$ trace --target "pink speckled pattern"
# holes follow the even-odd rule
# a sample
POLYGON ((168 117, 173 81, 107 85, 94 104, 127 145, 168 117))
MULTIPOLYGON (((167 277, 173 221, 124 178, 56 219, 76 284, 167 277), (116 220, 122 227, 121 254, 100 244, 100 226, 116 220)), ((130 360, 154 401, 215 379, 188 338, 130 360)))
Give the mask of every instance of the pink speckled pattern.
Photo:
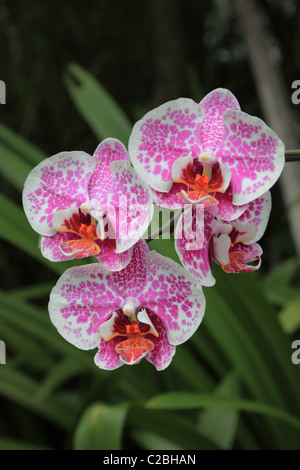
POLYGON ((182 208, 182 207, 185 202, 182 198, 177 195, 182 190, 186 189, 186 186, 182 184, 174 183, 171 188, 169 192, 167 193, 160 192, 153 189, 151 189, 153 201, 156 205, 169 209, 173 209, 173 210, 182 208))
POLYGON ((261 239, 265 231, 269 220, 272 204, 271 194, 269 190, 267 192, 253 201, 252 201, 245 206, 246 207, 242 215, 238 219, 240 223, 254 224, 256 228, 256 233, 255 237, 251 241, 251 243, 255 243, 257 241, 261 239))
POLYGON ((198 154, 200 150, 199 144, 196 137, 201 123, 204 118, 204 109, 192 100, 185 98, 179 98, 179 99, 168 102, 149 112, 139 121, 134 126, 129 141, 129 156, 139 175, 148 182, 152 189, 163 192, 168 192, 173 184, 171 173, 172 166, 174 162, 178 157, 187 156, 191 152, 198 154))
POLYGON ((129 156, 139 175, 147 181, 153 193, 155 203, 171 209, 179 209, 180 201, 176 194, 178 189, 172 179, 172 166, 177 159, 191 155, 195 161, 206 151, 211 157, 210 166, 219 159, 232 172, 231 183, 232 199, 222 197, 216 192, 211 195, 216 195, 223 207, 213 209, 217 216, 224 216, 224 220, 231 220, 242 213, 239 209, 230 211, 229 205, 242 206, 260 196, 272 187, 280 175, 284 165, 284 145, 275 133, 260 119, 241 111, 239 103, 229 90, 219 88, 212 91, 197 104, 192 99, 182 98, 168 102, 149 112, 134 125, 129 141, 129 156))
POLYGON ((127 151, 122 142, 112 138, 108 138, 99 144, 94 153, 93 156, 97 163, 96 167, 89 182, 89 196, 91 200, 94 198, 100 202, 104 201, 104 204, 107 199, 107 195, 110 191, 113 181, 113 177, 110 166, 112 162, 121 161, 128 165, 130 164, 127 151))
POLYGON ((100 247, 100 253, 95 255, 99 262, 111 270, 119 270, 124 268, 129 262, 132 252, 131 248, 142 236, 150 223, 153 213, 152 195, 146 183, 140 180, 135 171, 130 165, 126 149, 122 143, 115 139, 109 138, 100 143, 95 152, 93 157, 83 152, 63 152, 45 160, 32 170, 25 183, 23 194, 23 204, 25 213, 32 227, 43 236, 41 243, 42 255, 53 261, 59 261, 90 256, 87 251, 76 252, 75 248, 65 256, 60 249, 61 243, 73 240, 80 240, 82 236, 73 231, 62 233, 56 231, 61 229, 52 222, 58 215, 65 230, 64 219, 65 215, 59 215, 57 211, 72 210, 69 215, 78 214, 79 209, 84 205, 84 214, 92 215, 98 223, 96 232, 99 239, 94 242, 100 247), (103 241, 100 229, 102 218, 106 216, 113 229, 103 241), (124 207, 127 209, 128 217, 122 219, 124 207))
POLYGON ((124 162, 115 162, 111 164, 111 169, 113 180, 108 197, 108 204, 116 208, 118 224, 117 228, 116 251, 123 252, 133 246, 143 235, 151 221, 153 216, 153 210, 152 197, 147 184, 139 179, 134 169, 124 162))
POLYGON ((208 148, 215 151, 221 143, 224 136, 223 113, 228 109, 240 109, 240 106, 234 95, 229 90, 223 89, 216 89, 206 95, 206 97, 200 101, 200 105, 205 109, 205 118, 202 123, 200 130, 200 139, 203 150, 204 149, 208 148))
POLYGON ((228 272, 249 272, 260 268, 262 249, 256 242, 261 239, 266 229, 270 214, 271 208, 271 195, 269 190, 260 197, 244 206, 243 213, 236 219, 230 222, 219 219, 205 209, 204 218, 204 240, 202 249, 190 249, 189 245, 188 230, 182 230, 182 226, 185 224, 189 226, 190 230, 194 232, 198 230, 203 232, 203 225, 198 223, 194 213, 192 219, 187 218, 183 219, 183 213, 179 218, 175 228, 175 247, 181 262, 187 271, 205 287, 209 287, 215 285, 215 280, 211 272, 211 264, 212 260, 219 264, 217 257, 228 260, 228 253, 239 251, 243 256, 243 264, 240 258, 239 263, 230 262, 227 267, 222 268, 228 272), (218 249, 224 251, 224 253, 220 252, 216 255, 214 251, 214 240, 222 234, 226 234, 224 241, 224 245, 218 245, 218 249), (231 241, 229 235, 233 229, 239 234, 234 241, 234 246, 230 247, 231 241), (252 266, 246 264, 253 261, 258 261, 252 266), (243 243, 239 241, 243 239, 243 243))
POLYGON ((105 341, 104 339, 100 337, 100 341, 98 347, 98 351, 94 357, 94 361, 97 367, 101 369, 108 370, 113 370, 118 368, 124 364, 116 353, 115 349, 120 339, 119 337, 113 338, 109 341, 105 341))
POLYGON ((174 239, 175 237, 175 248, 181 262, 187 271, 202 285, 206 287, 214 286, 215 280, 211 272, 211 258, 210 254, 211 248, 211 241, 213 233, 212 223, 214 219, 212 215, 205 210, 204 222, 204 226, 201 221, 200 227, 197 223, 197 218, 194 214, 192 218, 184 218, 183 213, 179 218, 175 228, 174 239), (190 240, 187 236, 190 231, 195 232, 200 231, 200 235, 203 239, 203 244, 201 248, 197 249, 189 249, 190 245, 190 240))
POLYGON ((237 110, 228 110, 224 112, 223 118, 225 129, 224 138, 217 151, 216 155, 221 157, 223 162, 231 169, 232 174, 231 183, 233 191, 233 203, 238 205, 247 203, 260 196, 272 187, 279 177, 283 169, 285 161, 284 154, 284 145, 272 129, 271 129, 260 119, 237 110))
POLYGON ((150 335, 146 336, 155 344, 153 350, 149 352, 147 356, 147 360, 153 364, 157 370, 164 370, 171 362, 174 355, 176 351, 176 347, 170 344, 168 338, 167 331, 161 319, 156 315, 149 310, 146 310, 159 336, 157 337, 150 335))
POLYGON ((233 204, 232 199, 233 195, 232 192, 232 188, 230 184, 228 188, 224 193, 216 192, 214 196, 219 202, 218 204, 212 205, 207 208, 207 211, 216 217, 222 220, 226 221, 230 221, 234 220, 238 218, 242 215, 245 210, 247 206, 246 204, 238 206, 233 204))
POLYGON ((199 326, 203 318, 205 307, 205 299, 200 285, 193 280, 182 267, 168 258, 162 256, 151 250, 147 257, 147 277, 144 290, 138 297, 139 302, 145 307, 156 313, 162 321, 167 329, 168 339, 169 343, 175 346, 180 344, 189 339, 199 326))
POLYGON ((116 342, 122 339, 121 335, 107 342, 102 339, 99 332, 99 326, 110 318, 116 311, 122 321, 127 318, 122 312, 123 307, 129 302, 133 303, 136 310, 146 309, 150 319, 159 335, 156 339, 152 334, 146 335, 154 344, 154 348, 146 357, 159 371, 168 366, 175 352, 175 346, 189 339, 199 326, 203 317, 205 308, 205 300, 201 286, 190 277, 183 268, 173 261, 160 255, 154 251, 150 252, 145 242, 141 240, 133 248, 134 252, 131 260, 127 267, 121 271, 112 273, 104 270, 99 263, 73 267, 67 270, 60 278, 50 294, 49 309, 50 319, 61 335, 74 346, 84 350, 98 348, 95 358, 95 364, 104 369, 114 369, 122 365, 115 350, 116 342))
POLYGON ((86 201, 89 181, 96 166, 95 160, 89 155, 84 152, 75 151, 73 152, 63 152, 55 155, 44 160, 33 169, 28 176, 25 182, 23 192, 23 205, 24 211, 33 229, 40 234, 50 236, 57 232, 52 226, 52 216, 56 211, 70 208, 75 202, 79 207, 81 203, 86 201))

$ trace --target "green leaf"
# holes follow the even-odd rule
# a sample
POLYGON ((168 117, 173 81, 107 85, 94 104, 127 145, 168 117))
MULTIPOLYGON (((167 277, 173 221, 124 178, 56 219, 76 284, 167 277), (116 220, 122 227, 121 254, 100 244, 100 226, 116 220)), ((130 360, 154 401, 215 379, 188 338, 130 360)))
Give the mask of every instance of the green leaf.
POLYGON ((263 284, 264 288, 271 289, 276 289, 282 285, 287 286, 291 281, 294 275, 299 267, 299 260, 297 257, 293 257, 278 264, 271 271, 264 275, 263 280, 263 284))
POLYGON ((23 188, 25 180, 32 169, 32 165, 31 165, 12 149, 7 147, 0 142, 0 156, 1 154, 0 163, 0 173, 4 179, 10 183, 17 189, 21 191, 23 188))
POLYGON ((132 432, 132 436, 142 449, 149 450, 183 450, 183 448, 173 442, 154 433, 149 432, 140 430, 132 432))
POLYGON ((52 450, 50 447, 21 440, 12 439, 3 437, 0 437, 0 450, 52 450))
POLYGON ((83 365, 73 360, 75 359, 66 358, 50 369, 46 377, 37 390, 34 398, 38 401, 43 401, 45 398, 50 397, 53 392, 60 387, 66 382, 80 373, 84 372, 85 369, 83 365))
POLYGON ((150 250, 154 250, 162 255, 167 257, 178 263, 181 267, 182 265, 175 249, 174 244, 174 238, 172 234, 169 239, 164 239, 161 237, 157 238, 153 240, 148 243, 148 246, 150 250))
POLYGON ((128 409, 128 404, 122 404, 114 406, 110 406, 103 403, 94 403, 86 409, 75 430, 74 439, 74 450, 122 450, 122 438, 125 421, 128 409))
POLYGON ((8 294, 0 291, 0 321, 12 326, 18 331, 22 331, 25 334, 35 338, 53 349, 55 351, 65 354, 84 365, 89 369, 94 369, 95 367, 91 359, 89 352, 80 350, 69 343, 59 335, 51 323, 47 313, 43 310, 35 306, 28 304, 17 298, 13 298, 8 294))
POLYGON ((50 292, 53 287, 53 283, 45 282, 46 283, 41 283, 18 288, 10 290, 9 293, 12 297, 19 298, 24 300, 28 300, 37 299, 46 296, 48 297, 50 292))
POLYGON ((135 432, 139 432, 139 430, 150 432, 163 437, 164 438, 187 450, 215 450, 220 448, 208 439, 195 429, 195 427, 187 420, 169 413, 166 413, 153 408, 147 408, 139 406, 132 406, 129 410, 127 419, 127 423, 135 429, 135 432))
POLYGON ((289 334, 295 333, 300 326, 300 295, 299 295, 287 304, 280 312, 278 316, 280 322, 282 326, 284 331, 289 334))
POLYGON ((288 301, 300 294, 300 289, 292 286, 291 283, 296 273, 299 268, 299 260, 296 256, 280 263, 262 278, 262 285, 264 292, 266 296, 270 301, 276 305, 284 305, 288 301))
POLYGON ((184 344, 179 348, 177 348, 176 353, 172 362, 172 366, 185 381, 189 384, 195 389, 199 391, 207 391, 212 390, 213 386, 213 381, 210 375, 199 361, 188 349, 184 344))
POLYGON ((169 392, 154 397, 146 402, 145 407, 152 410, 181 410, 205 408, 216 408, 238 410, 253 413, 255 413, 274 418, 285 422, 297 429, 300 430, 300 417, 298 418, 293 415, 288 413, 283 410, 264 403, 243 399, 239 399, 210 394, 209 395, 205 394, 180 392, 169 392))
POLYGON ((15 154, 18 155, 20 159, 25 160, 32 165, 36 165, 46 157, 44 153, 30 142, 20 135, 6 126, 0 123, 0 144, 15 154))
MULTIPOLYGON (((236 435, 238 425, 239 411, 234 409, 218 409, 212 408, 203 411, 200 415, 197 429, 200 431, 223 449, 231 449, 236 435)), ((239 382, 236 373, 231 373, 226 376, 221 383, 215 390, 215 393, 220 396, 235 398, 239 395, 240 391, 239 382)))
POLYGON ((72 424, 72 416, 66 402, 52 397, 42 402, 38 402, 33 398, 38 385, 36 381, 26 375, 14 370, 8 365, 8 364, 0 368, 0 394, 26 408, 37 413, 53 423, 67 430, 72 424))
POLYGON ((293 299, 295 299, 300 293, 300 289, 296 287, 281 285, 283 286, 278 286, 278 288, 270 288, 272 289, 265 288, 264 291, 266 297, 269 302, 276 306, 283 307, 287 303, 293 299))
MULTIPOLYGON (((265 388, 261 396, 256 395, 257 399, 270 402, 275 405, 283 406, 287 409, 300 411, 298 392, 300 384, 300 376, 296 374, 290 359, 290 339, 283 331, 273 307, 265 298, 257 273, 234 274, 228 275, 220 269, 214 272, 217 281, 216 288, 231 309, 231 315, 241 330, 240 356, 243 354, 248 340, 251 356, 256 356, 260 364, 256 364, 257 372, 256 384, 265 388)), ((247 370, 241 371, 240 376, 246 376, 247 370)), ((222 315, 219 310, 219 322, 222 315)))
POLYGON ((129 136, 131 132, 131 123, 122 110, 106 89, 88 72, 75 63, 71 63, 68 67, 64 76, 64 80, 68 91, 74 103, 81 114, 97 137, 101 140, 110 137, 118 139, 127 145, 129 136))

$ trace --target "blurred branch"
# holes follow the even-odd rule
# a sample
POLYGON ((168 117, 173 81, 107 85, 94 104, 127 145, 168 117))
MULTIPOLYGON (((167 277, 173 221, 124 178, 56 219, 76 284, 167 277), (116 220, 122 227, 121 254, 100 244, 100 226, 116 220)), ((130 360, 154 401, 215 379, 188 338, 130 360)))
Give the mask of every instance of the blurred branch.
POLYGON ((285 151, 285 161, 288 162, 300 161, 300 149, 293 149, 285 151))
MULTIPOLYGON (((283 141, 286 148, 295 149, 299 147, 293 128, 289 104, 290 97, 286 94, 286 88, 281 75, 280 71, 275 63, 271 60, 268 45, 268 35, 263 20, 263 14, 258 3, 254 0, 235 0, 238 16, 241 23, 241 27, 249 54, 249 59, 257 89, 266 119, 269 124, 283 141)), ((286 165, 280 177, 279 182, 286 210, 290 209, 288 212, 288 218, 292 235, 297 253, 300 254, 300 204, 293 204, 299 195, 300 163, 296 163, 293 165, 286 165)))

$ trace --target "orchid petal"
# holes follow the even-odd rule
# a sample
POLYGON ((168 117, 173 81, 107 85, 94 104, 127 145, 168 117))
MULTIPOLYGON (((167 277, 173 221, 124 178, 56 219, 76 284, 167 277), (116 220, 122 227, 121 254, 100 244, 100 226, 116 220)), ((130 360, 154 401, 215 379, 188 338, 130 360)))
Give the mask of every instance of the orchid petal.
POLYGON ((153 189, 163 192, 168 192, 173 184, 172 175, 172 168, 173 164, 179 157, 188 156, 191 152, 198 156, 201 149, 199 145, 197 136, 198 128, 204 117, 203 108, 190 99, 184 98, 179 99, 168 102, 149 112, 139 121, 134 126, 129 141, 129 155, 131 160, 139 175, 148 182, 153 189))
POLYGON ((246 209, 248 205, 241 205, 237 206, 232 204, 232 188, 230 184, 226 191, 223 193, 218 192, 214 193, 214 197, 218 200, 218 204, 208 207, 209 213, 222 220, 230 222, 236 219, 241 216, 246 209))
POLYGON ((222 158, 222 162, 226 164, 232 171, 231 183, 233 191, 233 203, 239 205, 247 203, 262 195, 277 181, 283 169, 285 163, 284 152, 284 145, 273 130, 268 127, 261 119, 247 114, 241 111, 231 109, 224 112, 223 117, 225 128, 224 138, 216 153, 217 156, 222 158))
POLYGON ((118 222, 116 242, 116 252, 120 253, 132 247, 143 235, 151 222, 153 215, 153 207, 152 196, 148 186, 145 182, 141 181, 134 169, 122 162, 114 162, 110 165, 113 178, 113 183, 111 189, 111 193, 108 198, 108 203, 116 208, 119 217, 118 222))
POLYGON ((187 212, 185 211, 178 220, 176 225, 174 234, 176 251, 182 264, 189 273, 204 286, 208 287, 215 285, 215 279, 211 272, 210 249, 210 243, 213 232, 211 223, 213 219, 213 217, 206 213, 203 226, 202 220, 197 225, 197 218, 195 214, 191 217, 187 217, 187 212), (195 234, 195 239, 194 244, 191 242, 192 234, 195 234))
POLYGON ((242 223, 238 220, 232 222, 232 227, 236 229, 238 233, 237 237, 235 239, 234 243, 242 242, 243 243, 248 244, 252 244, 254 239, 256 235, 256 226, 252 223, 242 223))
POLYGON ((214 206, 212 205, 218 204, 218 200, 214 197, 209 194, 207 194, 202 197, 198 199, 192 199, 187 195, 190 194, 190 195, 194 192, 190 191, 187 194, 186 191, 183 190, 181 191, 184 201, 189 204, 201 204, 207 207, 214 206))
POLYGON ((223 233, 218 237, 213 237, 213 246, 214 258, 219 264, 223 265, 227 265, 229 262, 229 251, 231 243, 231 239, 230 238, 227 234, 223 233))
POLYGON ((64 261, 67 259, 65 255, 64 256, 59 247, 60 247, 61 242, 68 242, 71 238, 71 234, 64 232, 57 232, 56 234, 50 237, 48 236, 42 236, 40 243, 41 252, 43 256, 53 262, 64 261))
POLYGON ((231 108, 240 109, 239 104, 234 95, 229 90, 220 88, 214 90, 205 96, 200 103, 201 107, 203 107, 205 111, 205 117, 200 128, 200 138, 203 149, 208 148, 215 151, 223 139, 224 135, 224 126, 222 118, 225 111, 231 108))
POLYGON ((91 176, 95 168, 96 163, 92 157, 84 152, 76 151, 71 152, 63 152, 55 155, 44 160, 31 171, 26 179, 23 191, 23 207, 29 222, 35 231, 42 235, 52 236, 57 230, 52 226, 52 218, 54 213, 60 210, 68 209, 76 203, 79 206, 88 199, 88 184, 91 176))
POLYGON ((175 346, 188 340, 200 325, 204 314, 205 306, 205 300, 202 289, 184 269, 172 260, 159 254, 154 251, 150 251, 147 256, 147 278, 144 290, 137 298, 140 304, 156 313, 156 314, 162 321, 167 331, 168 340, 171 345, 175 346))
POLYGON ((230 259, 228 265, 222 265, 223 270, 228 273, 251 272, 256 270, 260 268, 261 264, 261 256, 263 251, 260 246, 256 243, 250 245, 246 245, 242 243, 237 243, 234 248, 230 254, 230 259), (251 265, 247 263, 256 261, 258 263, 255 265, 251 265))
POLYGON ((153 198, 153 202, 157 205, 164 208, 176 210, 182 208, 186 202, 182 198, 178 196, 178 192, 179 193, 186 188, 186 185, 174 183, 168 193, 164 193, 154 190, 150 188, 152 193, 153 198))
POLYGON ((113 182, 113 177, 110 166, 114 161, 122 161, 129 166, 130 162, 126 148, 119 140, 112 138, 107 138, 99 144, 94 153, 93 156, 96 162, 96 167, 89 184, 89 193, 90 199, 94 198, 101 202, 106 201, 108 193, 109 193, 113 182))
POLYGON ((177 158, 174 162, 172 166, 171 172, 172 178, 174 182, 181 183, 179 182, 186 184, 184 180, 182 180, 182 176, 183 170, 185 170, 186 169, 188 165, 192 165, 193 163, 193 158, 192 154, 187 155, 189 156, 185 156, 177 158))
POLYGON ((105 341, 105 340, 101 338, 98 351, 94 358, 94 362, 100 369, 109 370, 114 370, 118 368, 124 364, 120 359, 118 353, 117 355, 115 349, 119 341, 119 338, 113 338, 109 341, 105 341))
POLYGON ((140 305, 136 299, 137 295, 143 290, 146 282, 146 272, 147 268, 146 263, 146 257, 149 250, 147 243, 143 240, 141 240, 132 248, 133 252, 131 260, 124 270, 111 273, 111 278, 114 285, 118 292, 123 298, 127 298, 132 300, 133 306, 139 307, 140 305))
POLYGON ((121 253, 115 253, 115 247, 116 245, 115 240, 111 240, 108 238, 100 243, 101 252, 97 256, 98 261, 107 269, 113 272, 122 270, 128 265, 131 260, 133 252, 133 248, 130 249, 121 253))
POLYGON ((111 274, 103 269, 98 262, 84 266, 77 266, 67 269, 59 279, 56 285, 52 290, 50 295, 49 308, 50 319, 59 332, 67 341, 81 349, 87 350, 95 348, 99 343, 100 337, 99 330, 99 326, 109 318, 111 314, 123 305, 124 301, 123 297, 117 292, 111 280, 111 274))
POLYGON ((150 351, 146 357, 146 360, 154 365, 158 371, 163 370, 170 364, 174 355, 176 351, 176 347, 169 343, 166 329, 162 321, 154 314, 147 311, 158 335, 158 338, 152 335, 148 337, 154 344, 154 348, 150 351))
POLYGON ((231 172, 230 168, 226 165, 222 163, 221 159, 219 157, 219 163, 220 169, 222 176, 223 181, 222 185, 218 188, 218 192, 224 193, 228 188, 231 180, 231 172))
MULTIPOLYGON (((270 190, 266 192, 266 193, 247 204, 245 210, 238 220, 242 223, 254 224, 256 228, 256 232, 255 236, 251 239, 251 243, 257 242, 263 235, 266 229, 269 220, 271 209, 272 203, 270 190)), ((248 243, 247 241, 243 243, 248 243)))
POLYGON ((143 309, 138 313, 137 317, 139 321, 145 324, 150 326, 150 329, 148 333, 146 334, 150 333, 154 335, 155 336, 159 336, 146 310, 147 309, 143 309))
POLYGON ((106 341, 108 341, 117 336, 121 335, 122 334, 114 330, 115 319, 119 316, 117 312, 113 312, 113 315, 106 321, 101 324, 99 328, 99 332, 101 337, 106 341))

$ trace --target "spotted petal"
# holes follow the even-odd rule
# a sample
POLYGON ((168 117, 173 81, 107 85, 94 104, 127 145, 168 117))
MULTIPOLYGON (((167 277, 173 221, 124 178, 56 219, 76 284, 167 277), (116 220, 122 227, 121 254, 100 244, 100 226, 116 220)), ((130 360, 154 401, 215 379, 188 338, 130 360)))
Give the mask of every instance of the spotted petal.
POLYGON ((124 364, 120 359, 118 354, 116 354, 115 348, 119 341, 119 338, 114 338, 109 341, 105 341, 102 337, 100 340, 99 349, 94 358, 94 362, 100 369, 109 370, 113 370, 118 368, 124 364))
POLYGON ((49 304, 48 308, 51 321, 63 337, 72 344, 83 350, 95 348, 100 342, 99 326, 110 317, 115 310, 122 307, 124 303, 124 299, 116 290, 111 280, 111 274, 103 269, 99 263, 94 263, 83 266, 77 266, 67 269, 59 279, 56 285, 51 291, 49 304))
POLYGON ((209 148, 211 150, 215 151, 223 139, 224 135, 223 115, 225 110, 233 108, 234 109, 240 109, 239 104, 234 95, 229 90, 221 88, 218 88, 209 93, 201 100, 200 105, 205 109, 205 117, 200 128, 200 138, 203 149, 209 148))
POLYGON ((236 219, 240 217, 246 209, 248 205, 240 205, 238 206, 233 204, 232 199, 232 188, 230 184, 227 189, 224 193, 216 192, 213 196, 218 200, 218 204, 213 205, 208 208, 208 212, 218 218, 229 222, 236 219))
POLYGON ((185 211, 179 218, 175 228, 174 239, 175 237, 175 248, 181 262, 187 271, 202 285, 207 287, 215 285, 215 279, 212 274, 211 269, 210 247, 213 230, 212 224, 213 218, 210 214, 205 211, 205 218, 201 220, 199 212, 198 216, 194 213, 192 214, 185 211), (194 233, 195 239, 191 238, 194 233))
POLYGON ((245 210, 242 215, 238 219, 238 221, 243 224, 254 224, 256 228, 255 236, 251 239, 250 243, 254 243, 261 239, 266 229, 269 220, 271 209, 272 203, 270 190, 266 192, 266 193, 247 204, 245 210))
POLYGON ((193 151, 198 156, 200 149, 197 136, 198 128, 204 117, 204 113, 203 108, 190 99, 184 98, 179 99, 168 102, 149 112, 139 121, 134 126, 129 141, 129 156, 135 168, 141 177, 146 180, 153 189, 163 192, 168 192, 173 184, 171 172, 174 161, 179 157, 186 156, 193 151))
POLYGON ((88 199, 88 184, 91 176, 95 168, 96 163, 92 157, 84 152, 76 151, 71 152, 63 152, 55 155, 44 160, 31 171, 26 179, 23 191, 23 205, 25 213, 33 229, 40 234, 51 236, 57 231, 52 225, 52 217, 55 212, 69 208, 75 203, 79 206, 88 199))
POLYGON ((96 162, 96 167, 89 184, 89 193, 90 199, 97 199, 100 203, 107 200, 107 196, 111 188, 113 180, 110 164, 116 161, 122 161, 128 165, 130 164, 128 154, 125 146, 119 140, 112 138, 107 138, 99 144, 94 153, 93 156, 96 162))
POLYGON ((152 313, 148 313, 151 319, 159 336, 156 337, 152 335, 148 337, 150 338, 154 345, 154 348, 147 354, 146 359, 155 366, 157 370, 164 370, 171 362, 174 355, 176 351, 176 347, 170 344, 168 340, 167 330, 164 326, 163 322, 155 315, 152 313))
POLYGON ((284 145, 273 130, 268 127, 262 120, 238 110, 230 109, 224 112, 223 117, 225 128, 224 138, 216 153, 231 170, 232 174, 231 182, 233 193, 233 203, 237 205, 248 203, 266 192, 278 179, 283 169, 285 161, 284 154, 284 145))
POLYGON ((202 288, 185 270, 174 261, 159 254, 151 250, 147 257, 147 276, 145 286, 143 291, 137 298, 140 304, 154 312, 162 321, 167 331, 167 335, 169 343, 174 346, 178 345, 189 339, 199 326, 203 318, 205 307, 205 300, 202 288))
POLYGON ((153 205, 151 193, 147 184, 139 178, 135 170, 124 162, 115 162, 111 164, 111 170, 113 178, 113 183, 111 187, 111 192, 108 198, 108 203, 115 208, 117 215, 117 221, 116 252, 121 253, 130 248, 142 237, 151 222, 153 215, 153 205))

